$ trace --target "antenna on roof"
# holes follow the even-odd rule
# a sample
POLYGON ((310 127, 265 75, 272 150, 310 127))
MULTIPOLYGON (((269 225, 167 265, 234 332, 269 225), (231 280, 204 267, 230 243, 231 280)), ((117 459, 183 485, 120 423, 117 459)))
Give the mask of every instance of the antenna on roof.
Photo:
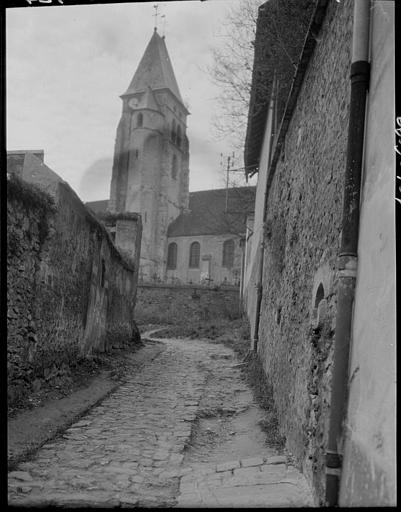
POLYGON ((155 14, 153 15, 155 18, 155 22, 154 31, 157 31, 157 25, 158 9, 159 8, 158 4, 156 4, 153 6, 155 10, 155 14))

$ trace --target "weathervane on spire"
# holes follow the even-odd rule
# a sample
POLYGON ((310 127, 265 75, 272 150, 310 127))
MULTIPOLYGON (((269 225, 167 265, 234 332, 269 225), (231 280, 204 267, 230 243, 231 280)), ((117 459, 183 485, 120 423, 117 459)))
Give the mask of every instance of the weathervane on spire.
POLYGON ((158 9, 159 8, 158 4, 156 4, 153 6, 155 10, 155 14, 153 15, 155 18, 155 24, 154 28, 155 32, 157 29, 157 25, 158 9))
POLYGON ((166 16, 164 13, 163 15, 161 15, 162 20, 163 18, 163 25, 162 34, 163 34, 162 36, 164 39, 165 35, 166 20, 166 16))

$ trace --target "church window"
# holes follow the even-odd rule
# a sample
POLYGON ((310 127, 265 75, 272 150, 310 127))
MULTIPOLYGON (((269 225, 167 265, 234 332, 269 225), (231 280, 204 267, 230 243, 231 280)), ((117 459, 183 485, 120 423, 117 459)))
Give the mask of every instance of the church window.
POLYGON ((200 246, 199 242, 193 242, 190 247, 189 264, 189 268, 199 268, 200 254, 200 246))
POLYGON ((141 113, 139 113, 137 117, 137 127, 139 127, 143 126, 143 114, 141 113))
POLYGON ((174 119, 172 122, 171 138, 172 142, 174 142, 175 144, 176 138, 176 123, 174 119))
POLYGON ((172 162, 172 168, 171 172, 172 176, 173 179, 177 179, 177 173, 178 169, 177 156, 175 155, 173 155, 172 162))
POLYGON ((177 133, 177 146, 180 147, 181 145, 181 128, 178 124, 177 133))
POLYGON ((167 265, 167 269, 176 269, 177 263, 177 244, 173 242, 168 245, 167 265))
POLYGON ((105 261, 106 260, 102 259, 101 264, 101 287, 103 288, 105 284, 105 272, 106 270, 105 265, 105 261))
POLYGON ((138 159, 139 155, 139 151, 137 148, 135 151, 135 158, 138 159))
POLYGON ((230 239, 231 240, 226 240, 223 244, 223 259, 222 263, 223 267, 230 268, 232 268, 234 263, 234 240, 230 239))

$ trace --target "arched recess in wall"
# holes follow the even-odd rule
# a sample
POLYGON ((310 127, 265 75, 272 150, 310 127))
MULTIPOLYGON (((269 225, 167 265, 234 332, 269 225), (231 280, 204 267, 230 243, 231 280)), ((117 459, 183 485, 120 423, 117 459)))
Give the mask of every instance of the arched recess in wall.
POLYGON ((314 307, 312 313, 312 324, 314 328, 321 327, 326 317, 327 309, 327 302, 325 298, 325 292, 323 284, 320 282, 315 293, 314 302, 314 307))
POLYGON ((317 308, 319 304, 324 298, 324 288, 322 283, 320 283, 316 292, 315 297, 315 302, 314 307, 317 308))
POLYGON ((177 156, 174 154, 172 158, 172 162, 171 175, 173 179, 177 179, 178 165, 177 156))
POLYGON ((177 265, 177 245, 174 241, 168 245, 167 265, 167 269, 172 270, 176 269, 177 265))
POLYGON ((177 130, 177 137, 176 142, 178 147, 181 147, 181 127, 182 126, 178 125, 177 130))
POLYGON ((199 242, 193 242, 190 247, 189 262, 189 268, 199 268, 200 256, 200 246, 199 242))
POLYGON ((142 127, 143 125, 143 114, 141 113, 139 113, 137 117, 137 119, 136 126, 138 127, 142 127))
POLYGON ((232 268, 234 264, 234 240, 230 239, 223 242, 223 251, 222 266, 228 268, 232 268))

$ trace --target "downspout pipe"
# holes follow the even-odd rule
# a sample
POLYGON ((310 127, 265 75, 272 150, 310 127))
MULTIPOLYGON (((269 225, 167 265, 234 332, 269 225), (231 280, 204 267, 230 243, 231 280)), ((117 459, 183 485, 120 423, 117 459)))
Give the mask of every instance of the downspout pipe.
POLYGON ((351 345, 353 306, 355 292, 359 227, 359 212, 364 142, 366 100, 370 74, 369 53, 369 31, 371 2, 367 0, 354 0, 353 36, 351 74, 351 91, 346 165, 344 187, 341 244, 337 263, 338 267, 338 279, 337 304, 330 412, 326 456, 326 506, 337 506, 339 497, 342 459, 340 454, 343 435, 343 423, 345 418, 348 395, 348 370, 351 345))
MULTIPOLYGON (((259 330, 261 307, 263 292, 263 272, 264 262, 265 240, 265 226, 267 206, 267 197, 268 193, 267 182, 264 194, 263 213, 263 230, 261 242, 259 250, 260 252, 260 262, 258 271, 257 288, 257 297, 255 319, 255 327, 252 346, 253 351, 257 351, 259 339, 259 330)), ((271 126, 270 129, 271 134, 269 144, 269 155, 267 167, 269 168, 271 160, 271 153, 272 149, 275 124, 275 115, 276 99, 277 87, 276 78, 274 74, 273 82, 272 95, 269 107, 269 113, 271 126)))

